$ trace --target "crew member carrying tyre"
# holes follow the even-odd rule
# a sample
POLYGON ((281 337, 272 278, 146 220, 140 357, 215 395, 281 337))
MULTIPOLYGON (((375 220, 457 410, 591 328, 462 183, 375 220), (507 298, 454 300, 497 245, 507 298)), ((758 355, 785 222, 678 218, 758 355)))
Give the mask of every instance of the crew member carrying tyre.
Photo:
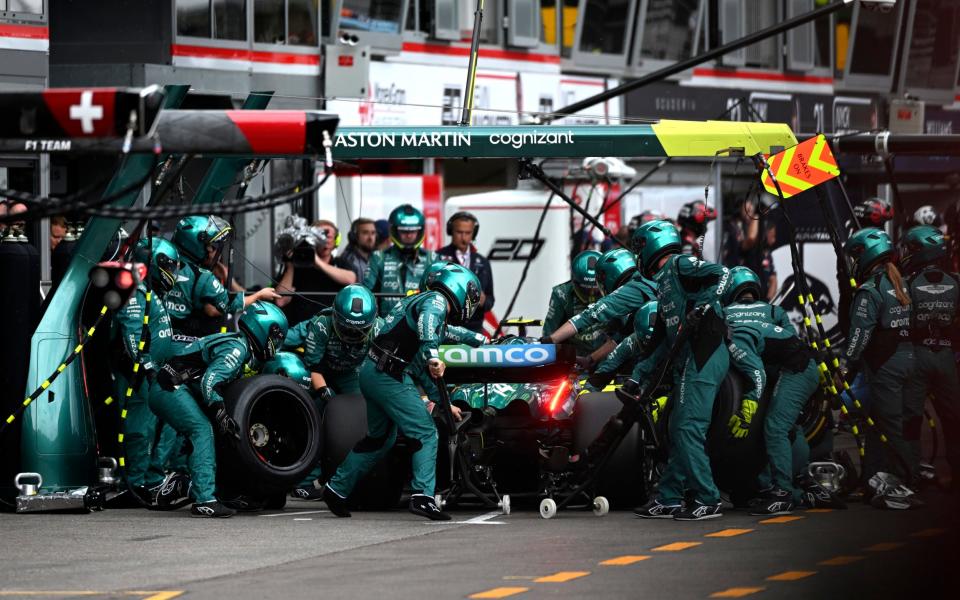
POLYGON ((249 361, 256 371, 273 357, 281 346, 288 327, 286 317, 278 307, 270 303, 256 302, 245 308, 239 319, 239 332, 209 335, 188 345, 183 352, 164 365, 156 378, 161 392, 150 396, 150 409, 192 444, 192 451, 189 457, 189 467, 193 483, 194 504, 190 515, 198 517, 229 517, 237 511, 220 503, 215 496, 216 463, 212 420, 220 434, 234 443, 242 438, 237 423, 227 410, 220 392, 223 387, 242 376, 249 361))
POLYGON ((910 340, 911 300, 906 286, 894 262, 895 250, 886 232, 875 228, 865 228, 854 233, 847 241, 844 248, 853 265, 853 274, 860 284, 853 297, 850 319, 850 328, 844 353, 849 371, 853 372, 862 368, 871 399, 869 411, 874 425, 866 428, 865 452, 863 462, 863 479, 872 495, 871 502, 874 506, 895 509, 911 508, 910 490, 904 489, 901 483, 911 484, 915 475, 909 463, 911 452, 903 437, 902 418, 905 405, 909 402, 907 389, 908 379, 916 376, 914 348, 910 340))
POLYGON ((172 289, 177 279, 179 255, 175 247, 166 240, 154 238, 151 247, 146 239, 137 244, 134 255, 136 261, 149 264, 151 291, 148 295, 146 282, 141 282, 130 299, 113 317, 115 336, 122 345, 122 351, 113 367, 117 396, 122 399, 126 417, 123 422, 125 461, 125 475, 130 488, 148 504, 154 503, 152 490, 164 482, 163 468, 149 469, 158 420, 149 407, 149 398, 155 391, 156 374, 163 364, 173 355, 172 332, 169 316, 163 306, 162 297, 172 289), (127 389, 131 387, 131 377, 135 378, 132 395, 126 396, 127 389), (134 371, 135 361, 140 364, 134 371), (145 327, 147 336, 142 339, 145 327))
MULTIPOLYGON (((563 324, 576 315, 582 312, 599 299, 600 293, 596 278, 596 267, 602 253, 592 250, 588 250, 576 255, 571 266, 571 279, 552 288, 547 312, 542 329, 543 336, 550 336, 563 324)), ((578 331, 571 342, 579 356, 586 356, 598 349, 607 340, 603 327, 599 326, 578 331)))
POLYGON ((632 325, 633 313, 643 305, 656 298, 656 284, 637 272, 636 259, 630 251, 624 248, 616 248, 602 255, 596 266, 596 278, 598 286, 603 297, 567 321, 554 332, 542 338, 541 343, 562 343, 582 331, 587 332, 598 326, 606 326, 607 331, 615 334, 597 350, 578 361, 579 366, 590 371, 599 362, 615 349, 617 333, 632 325))
POLYGON ((675 395, 669 425, 671 447, 667 466, 660 480, 657 496, 634 511, 641 518, 671 518, 688 521, 716 518, 722 515, 719 492, 713 480, 710 464, 705 450, 706 436, 711 421, 714 399, 729 367, 729 355, 725 343, 726 327, 722 317, 721 299, 728 284, 729 272, 725 267, 680 254, 682 243, 676 228, 667 221, 652 221, 639 226, 632 240, 643 275, 651 277, 657 284, 658 313, 653 337, 644 350, 645 357, 636 370, 637 382, 644 382, 650 377, 664 352, 673 347, 680 328, 690 327, 693 333, 677 351, 673 366, 675 395), (693 494, 693 502, 683 503, 685 486, 693 494))
POLYGON ((947 460, 952 473, 952 489, 960 490, 960 382, 954 356, 953 338, 957 331, 957 317, 960 306, 960 275, 946 270, 949 257, 945 237, 939 229, 931 226, 922 226, 909 229, 900 241, 901 266, 905 269, 910 296, 913 301, 911 331, 917 370, 911 375, 908 387, 908 400, 904 407, 903 422, 904 437, 911 450, 912 470, 921 472, 921 433, 926 397, 930 396, 944 433, 947 460))
MULTIPOLYGON (((811 349, 799 339, 785 311, 780 307, 761 301, 761 285, 759 277, 747 267, 740 266, 730 269, 729 284, 724 296, 726 322, 730 329, 729 355, 731 364, 752 384, 745 392, 738 411, 730 417, 729 425, 732 435, 739 440, 756 432, 756 415, 767 381, 766 368, 779 369, 779 374, 762 426, 768 463, 758 479, 760 495, 749 502, 750 512, 755 515, 787 514, 804 500, 803 492, 793 485, 793 450, 790 435, 802 409, 819 385, 819 371, 811 349)), ((806 442, 802 432, 794 432, 798 444, 806 442)), ((809 448, 798 452, 809 457, 809 448)))
POLYGON ((221 255, 232 234, 232 229, 226 221, 218 216, 188 216, 179 222, 172 240, 180 255, 182 267, 178 275, 176 285, 165 295, 165 306, 170 316, 175 335, 175 341, 182 344, 190 343, 200 337, 219 332, 225 314, 238 312, 255 301, 276 301, 280 296, 271 288, 265 288, 246 296, 229 292, 210 269, 219 264, 221 255))
POLYGON ((398 429, 421 446, 413 453, 413 473, 410 511, 433 520, 448 520, 450 516, 441 511, 434 499, 438 432, 410 375, 411 364, 418 354, 425 360, 432 377, 441 378, 446 366, 440 359, 438 350, 446 323, 461 324, 467 321, 479 304, 481 290, 479 281, 473 273, 458 265, 450 264, 441 269, 427 286, 429 291, 403 299, 388 315, 379 334, 372 342, 370 351, 361 368, 360 385, 367 407, 367 437, 357 444, 324 487, 324 499, 331 511, 342 518, 350 516, 346 501, 360 477, 372 469, 394 444, 398 429))
MULTIPOLYGON (((373 292, 391 293, 403 296, 418 292, 420 281, 425 271, 437 259, 433 251, 422 248, 425 237, 425 218, 421 212, 409 204, 404 204, 394 209, 389 216, 389 225, 391 245, 388 249, 375 251, 370 259, 363 285, 373 292)), ((399 298, 384 298, 380 299, 379 314, 385 317, 400 302, 399 298)))
MULTIPOLYGON (((303 361, 310 372, 311 394, 318 411, 322 415, 328 400, 334 395, 360 393, 359 369, 370 348, 371 342, 383 324, 383 320, 377 316, 377 304, 374 295, 366 288, 357 284, 351 284, 337 293, 330 308, 323 311, 308 321, 303 361)), ((322 489, 315 484, 322 473, 319 462, 304 481, 292 491, 291 496, 306 500, 319 500, 322 496, 322 489)))

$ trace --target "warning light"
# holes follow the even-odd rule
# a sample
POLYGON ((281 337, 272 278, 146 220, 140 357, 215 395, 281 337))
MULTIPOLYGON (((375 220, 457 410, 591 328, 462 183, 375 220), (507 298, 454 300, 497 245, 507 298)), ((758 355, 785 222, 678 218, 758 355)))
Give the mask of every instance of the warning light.
POLYGON ((134 276, 130 271, 122 270, 117 274, 115 281, 118 288, 123 289, 127 289, 133 286, 134 282, 134 276))
POLYGON ((565 398, 565 393, 569 385, 569 380, 563 380, 554 395, 548 407, 550 415, 556 415, 560 407, 564 406, 560 399, 565 398))

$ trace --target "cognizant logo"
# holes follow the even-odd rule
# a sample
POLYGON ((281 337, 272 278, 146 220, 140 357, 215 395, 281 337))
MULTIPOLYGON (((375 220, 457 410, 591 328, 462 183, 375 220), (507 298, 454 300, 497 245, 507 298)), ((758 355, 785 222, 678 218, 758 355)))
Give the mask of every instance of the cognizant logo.
POLYGON ((440 359, 450 367, 474 367, 478 366, 501 367, 524 367, 535 366, 554 363, 556 359, 556 350, 554 345, 529 344, 515 345, 491 345, 475 348, 464 345, 440 346, 440 359))

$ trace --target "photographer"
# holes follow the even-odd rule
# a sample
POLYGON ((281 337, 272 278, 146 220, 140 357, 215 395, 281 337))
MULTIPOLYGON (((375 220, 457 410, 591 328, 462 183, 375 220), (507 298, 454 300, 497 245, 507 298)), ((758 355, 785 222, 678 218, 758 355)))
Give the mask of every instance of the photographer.
POLYGON ((307 293, 326 292, 330 295, 305 297, 298 295, 283 297, 276 302, 284 311, 290 323, 297 324, 312 317, 321 309, 331 305, 334 295, 345 286, 356 282, 356 275, 353 271, 335 266, 333 262, 333 251, 339 244, 339 232, 331 221, 319 220, 309 227, 304 219, 296 217, 287 220, 287 226, 278 237, 277 250, 284 263, 276 286, 278 292, 294 292, 307 293))
POLYGON ((356 275, 358 281, 362 281, 368 268, 370 257, 376 248, 377 238, 377 233, 375 222, 371 219, 361 217, 353 221, 348 237, 348 245, 344 252, 335 259, 336 266, 353 271, 356 275))

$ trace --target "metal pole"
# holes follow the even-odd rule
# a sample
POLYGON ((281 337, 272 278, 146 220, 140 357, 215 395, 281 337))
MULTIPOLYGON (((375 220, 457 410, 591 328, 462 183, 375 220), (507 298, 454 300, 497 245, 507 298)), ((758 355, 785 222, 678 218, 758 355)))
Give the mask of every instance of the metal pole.
POLYGON ((477 64, 478 60, 480 37, 483 13, 483 8, 484 0, 477 0, 472 37, 464 99, 459 125, 464 126, 470 125, 472 117, 473 104, 477 64))
POLYGON ((552 113, 540 116, 540 122, 545 124, 602 103, 606 101, 647 85, 662 80, 719 57, 800 26, 819 18, 834 13, 848 4, 853 0, 842 0, 748 35, 688 59, 675 63, 634 80, 622 84, 611 89, 589 97, 557 110, 552 113))

